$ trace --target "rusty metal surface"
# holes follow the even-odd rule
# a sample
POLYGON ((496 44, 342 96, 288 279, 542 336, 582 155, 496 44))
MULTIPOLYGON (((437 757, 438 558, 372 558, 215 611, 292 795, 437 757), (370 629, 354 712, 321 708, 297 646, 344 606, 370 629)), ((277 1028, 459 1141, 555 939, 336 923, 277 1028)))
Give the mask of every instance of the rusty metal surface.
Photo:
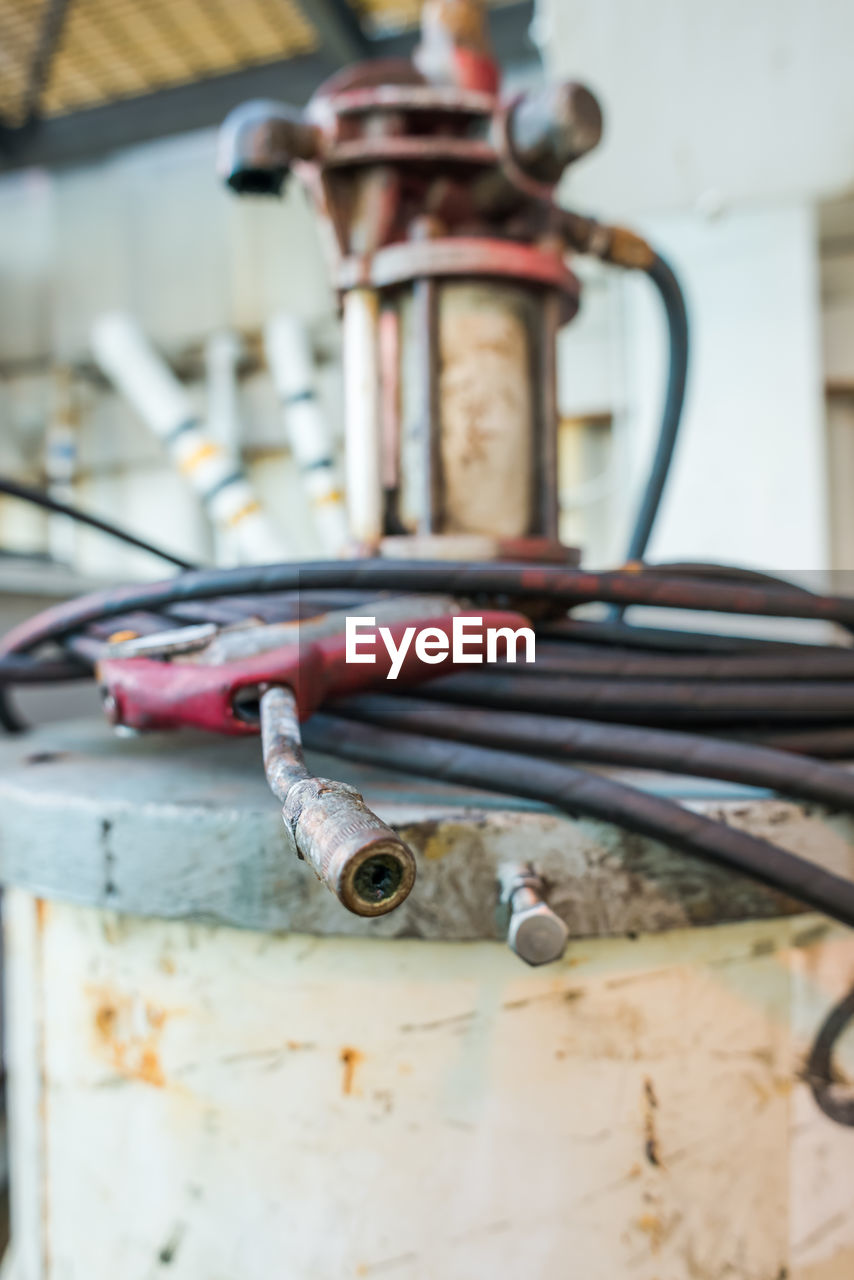
POLYGON ((326 167, 363 166, 388 163, 427 165, 431 164, 477 166, 495 165, 496 154, 491 145, 478 139, 417 137, 372 137, 338 142, 327 150, 323 158, 326 167))
POLYGON ((505 286, 459 283, 443 287, 439 301, 439 392, 442 409, 438 432, 444 495, 443 530, 450 534, 476 533, 487 529, 498 539, 524 538, 535 527, 537 508, 534 504, 535 392, 530 376, 533 310, 527 293, 505 286))
POLYGON ((416 867, 412 851, 365 803, 363 796, 351 785, 312 775, 302 751, 297 702, 290 690, 275 687, 264 694, 259 705, 265 773, 272 792, 282 803, 282 817, 297 855, 309 865, 320 880, 347 909, 362 917, 375 917, 395 909, 407 897, 415 881, 416 867))
MULTIPOLYGON (((551 197, 566 168, 599 143, 602 115, 593 93, 575 82, 501 97, 500 72, 490 48, 486 12, 476 0, 431 0, 422 7, 421 41, 411 63, 363 64, 336 75, 316 93, 303 116, 278 103, 250 103, 230 114, 222 129, 219 171, 237 192, 278 194, 291 168, 303 183, 327 229, 333 279, 344 297, 345 368, 359 369, 359 395, 355 375, 348 382, 347 478, 352 546, 359 554, 382 552, 389 538, 477 534, 489 539, 557 539, 555 444, 558 420, 552 374, 557 329, 578 311, 579 284, 564 261, 569 246, 551 197), (470 473, 479 454, 466 429, 468 465, 456 469, 459 403, 442 394, 449 354, 441 335, 442 288, 449 278, 491 291, 494 310, 502 308, 500 292, 511 279, 542 317, 531 318, 513 349, 521 358, 524 395, 481 397, 478 431, 505 445, 504 473, 492 491, 496 468, 485 467, 472 486, 470 473), (370 323, 359 329, 345 322, 357 294, 373 313, 395 313, 400 331, 407 324, 416 331, 418 361, 401 351, 395 368, 389 324, 370 323), (396 433, 396 401, 406 404, 408 378, 415 378, 416 430, 408 422, 396 433), (517 471, 528 490, 526 510, 508 500, 506 473, 517 471), (460 495, 463 489, 481 498, 462 519, 460 495), (520 398, 525 400, 524 412, 513 415, 520 398), (420 447, 407 448, 414 433, 420 447)), ((490 383, 489 370, 479 378, 484 390, 490 383)))
MULTIPOLYGON (((802 1075, 810 1043, 854 978, 851 934, 812 917, 703 929, 635 940, 571 941, 563 961, 544 970, 527 970, 501 945, 267 936, 192 923, 144 921, 37 900, 12 891, 5 905, 10 996, 15 1262, 10 1280, 109 1280, 166 1275, 178 1280, 344 1280, 392 1276, 397 1280, 514 1280, 567 1275, 567 1259, 590 1280, 782 1280, 850 1280, 854 1264, 851 1135, 820 1112, 802 1075)), ((846 1077, 854 1070, 851 1042, 843 1043, 836 1064, 846 1077)))
MULTIPOLYGON (((457 939, 497 938, 495 915, 498 867, 525 857, 550 885, 550 902, 575 937, 657 931, 686 925, 773 915, 795 909, 789 901, 741 877, 683 858, 661 846, 594 821, 575 822, 542 807, 444 785, 388 776, 380 771, 309 755, 312 773, 339 777, 357 787, 371 807, 416 851, 418 886, 395 913, 369 922, 350 915, 294 857, 259 765, 257 741, 221 741, 189 735, 118 740, 101 724, 79 722, 45 729, 0 748, 0 879, 44 895, 140 915, 213 920, 261 930, 457 939)), ((850 820, 812 806, 798 806, 734 786, 651 777, 646 784, 842 873, 851 873, 852 825, 850 820)))
POLYGON ((580 289, 577 279, 558 255, 517 243, 485 237, 456 236, 447 238, 407 242, 386 247, 368 259, 347 258, 340 265, 337 282, 339 288, 370 287, 384 289, 425 277, 454 277, 468 279, 479 276, 502 280, 515 280, 558 291, 563 299, 563 320, 570 319, 578 309, 580 289))
POLYGON ((325 95, 314 100, 307 109, 307 115, 322 124, 332 116, 339 118, 371 112, 376 109, 437 114, 448 112, 454 115, 489 116, 494 109, 494 96, 487 93, 442 85, 381 83, 370 87, 356 88, 335 93, 333 100, 325 95))

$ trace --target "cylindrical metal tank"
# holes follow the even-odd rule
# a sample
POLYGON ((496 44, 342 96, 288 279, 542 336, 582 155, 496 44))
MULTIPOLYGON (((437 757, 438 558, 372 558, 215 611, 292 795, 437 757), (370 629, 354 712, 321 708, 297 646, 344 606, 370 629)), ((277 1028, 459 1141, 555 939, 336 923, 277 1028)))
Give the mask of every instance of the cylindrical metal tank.
MULTIPOLYGON (((257 742, 148 738, 117 742, 104 726, 79 723, 47 729, 0 749, 0 871, 7 886, 5 905, 14 1247, 3 1280, 141 1280, 164 1274, 180 1280, 325 1280, 390 1275, 406 1280, 501 1280, 582 1273, 591 1280, 688 1280, 715 1276, 849 1280, 854 1266, 854 1135, 821 1113, 803 1076, 807 1051, 829 1011, 854 981, 854 943, 849 933, 745 881, 593 822, 576 822, 534 806, 349 767, 346 775, 414 847, 420 864, 416 890, 397 912, 373 922, 348 915, 290 852, 259 766, 257 742), (520 857, 536 863, 574 937, 561 963, 527 970, 499 939, 495 914, 497 871, 520 857)), ((648 783, 850 874, 850 823, 730 787, 651 778, 648 783)), ((836 1054, 839 1073, 854 1071, 850 1036, 836 1054)))

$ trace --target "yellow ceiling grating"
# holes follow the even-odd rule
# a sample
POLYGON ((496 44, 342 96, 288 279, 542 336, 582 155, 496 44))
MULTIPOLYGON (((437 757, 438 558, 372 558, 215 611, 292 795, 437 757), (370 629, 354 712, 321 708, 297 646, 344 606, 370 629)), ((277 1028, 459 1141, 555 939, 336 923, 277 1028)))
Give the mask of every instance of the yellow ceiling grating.
POLYGON ((316 32, 294 0, 221 0, 72 0, 43 101, 44 114, 53 115, 148 93, 312 51, 318 43, 316 32))
MULTIPOLYGON (((35 106, 43 116, 55 116, 147 94, 312 52, 322 43, 322 35, 312 23, 312 0, 207 0, 66 0, 64 20, 43 87, 33 102, 32 78, 47 15, 63 0, 0 0, 0 120, 11 125, 21 125, 35 106)), ((357 7, 367 32, 379 34, 416 24, 422 0, 362 0, 357 7)))
POLYGON ((43 13, 48 8, 44 0, 0 0, 0 118, 14 124, 22 123, 30 108, 29 91, 43 23, 43 13))

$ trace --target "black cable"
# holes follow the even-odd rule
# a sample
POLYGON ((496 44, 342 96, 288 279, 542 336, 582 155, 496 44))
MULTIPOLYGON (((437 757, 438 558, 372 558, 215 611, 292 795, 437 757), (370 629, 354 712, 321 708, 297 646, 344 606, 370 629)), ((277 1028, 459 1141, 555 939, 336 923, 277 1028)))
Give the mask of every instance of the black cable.
POLYGON ((854 927, 854 881, 846 880, 765 841, 656 796, 564 764, 493 749, 460 744, 364 725, 325 713, 314 716, 304 727, 303 740, 307 748, 365 763, 546 803, 575 817, 582 815, 615 824, 635 833, 667 843, 671 847, 747 875, 847 925, 854 927))
POLYGON ((25 731, 27 727, 26 723, 12 706, 6 689, 0 688, 0 727, 6 734, 19 734, 25 731))
POLYGON ((768 729, 763 726, 746 734, 739 734, 758 744, 768 746, 775 750, 807 756, 830 759, 854 759, 854 729, 851 725, 839 726, 814 726, 768 729))
POLYGON ((556 607, 600 602, 624 605, 641 604, 655 607, 811 619, 854 624, 854 599, 787 589, 652 576, 623 571, 594 573, 547 564, 462 564, 422 561, 355 560, 294 563, 190 571, 165 582, 133 585, 90 595, 52 608, 14 629, 0 645, 0 654, 29 649, 45 641, 57 639, 98 621, 137 609, 160 609, 187 601, 271 591, 310 590, 394 591, 443 594, 465 599, 528 600, 556 607))
POLYGON ((689 326, 684 296, 678 279, 667 261, 657 253, 645 272, 657 289, 664 307, 669 339, 669 360, 665 402, 654 456, 629 541, 626 556, 629 561, 639 561, 644 557, 659 510, 677 442, 685 395, 689 355, 689 326))
POLYGON ((95 529, 111 537, 159 558, 183 570, 190 570, 196 567, 190 562, 150 543, 109 522, 56 499, 38 489, 21 484, 6 477, 0 477, 0 494, 29 503, 95 529))
POLYGON ((854 1087, 840 1081, 834 1069, 833 1054, 839 1040, 854 1020, 854 989, 833 1008, 821 1028, 809 1056, 804 1075, 819 1108, 832 1120, 844 1126, 854 1127, 854 1087))
POLYGON ((657 574, 662 576, 693 577, 709 579, 724 582, 739 582, 801 590, 811 594, 808 589, 799 584, 779 575, 738 565, 699 561, 674 561, 672 562, 644 562, 640 568, 646 574, 657 574))
POLYGON ((454 705, 450 707, 417 697, 372 693, 353 696, 334 704, 334 713, 364 723, 495 748, 584 762, 662 771, 689 776, 708 777, 764 788, 854 814, 854 773, 780 751, 744 743, 735 743, 700 735, 566 718, 454 705))
POLYGON ((0 688, 9 685, 37 685, 64 682, 69 682, 93 678, 91 665, 68 659, 37 660, 17 655, 0 658, 0 688))
POLYGON ((472 674, 452 674, 436 678, 424 686, 424 696, 446 702, 501 707, 510 710, 570 715, 632 724, 733 725, 757 720, 772 723, 817 720, 832 722, 854 719, 854 681, 773 681, 749 682, 586 679, 563 676, 511 674, 511 668, 491 668, 472 674))
POLYGON ((844 680, 854 678, 854 649, 838 647, 790 649, 706 655, 678 652, 664 653, 660 652, 646 653, 636 650, 538 638, 535 663, 521 667, 523 674, 606 677, 613 679, 641 680, 645 679, 702 681, 767 680, 844 680))
MULTIPOLYGON (((695 630, 681 630, 669 627, 645 626, 605 618, 597 619, 569 617, 546 621, 538 625, 538 634, 548 639, 577 641, 604 646, 669 652, 684 652, 705 655, 712 652, 744 655, 751 652, 827 653, 829 647, 825 644, 718 633, 695 630)), ((848 651, 840 646, 840 651, 848 651)))

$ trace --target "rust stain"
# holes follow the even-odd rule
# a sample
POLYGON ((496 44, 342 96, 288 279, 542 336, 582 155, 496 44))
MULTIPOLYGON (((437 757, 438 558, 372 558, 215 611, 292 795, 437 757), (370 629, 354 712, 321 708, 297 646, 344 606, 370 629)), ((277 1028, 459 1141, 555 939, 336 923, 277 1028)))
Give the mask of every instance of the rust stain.
POLYGON ((47 900, 40 898, 35 898, 35 908, 37 928, 39 932, 43 932, 50 919, 50 904, 47 900))
POLYGON ((165 1088, 167 1081, 161 1060, 160 1041, 165 1024, 169 1018, 182 1015, 182 1010, 168 1010, 150 1002, 142 1003, 138 998, 103 987, 88 989, 94 1001, 93 1024, 98 1055, 107 1060, 116 1073, 126 1079, 139 1081, 155 1088, 165 1088))
POLYGON ((644 1080, 644 1150, 647 1162, 657 1168, 661 1167, 662 1163, 659 1146, 659 1142, 656 1125, 656 1112, 659 1105, 653 1082, 649 1077, 644 1080))
POLYGON ((100 1038, 105 1041, 109 1041, 112 1037, 117 1016, 117 1009, 109 1003, 105 1003, 97 1008, 95 1015, 95 1026, 100 1038))
POLYGON ((148 1002, 146 1005, 146 1017, 149 1024, 152 1028, 158 1029, 162 1027, 166 1021, 167 1015, 163 1009, 148 1002))
POLYGON ((646 1213, 636 1220, 637 1228, 649 1237, 651 1247, 653 1252, 657 1252, 666 1238, 667 1233, 665 1224, 658 1215, 651 1213, 646 1213))
POLYGON ((806 1265, 802 1264, 798 1271, 798 1280, 844 1280, 854 1274, 854 1249, 845 1248, 820 1261, 806 1265))
POLYGON ((421 856, 432 861, 442 860, 459 846, 460 836, 459 828, 450 823, 431 822, 408 828, 402 828, 400 833, 403 839, 417 848, 421 856))
POLYGON ((357 1049, 350 1047, 342 1047, 339 1057, 343 1067, 342 1092, 346 1095, 350 1095, 353 1091, 354 1079, 357 1066, 363 1059, 364 1055, 357 1049))

